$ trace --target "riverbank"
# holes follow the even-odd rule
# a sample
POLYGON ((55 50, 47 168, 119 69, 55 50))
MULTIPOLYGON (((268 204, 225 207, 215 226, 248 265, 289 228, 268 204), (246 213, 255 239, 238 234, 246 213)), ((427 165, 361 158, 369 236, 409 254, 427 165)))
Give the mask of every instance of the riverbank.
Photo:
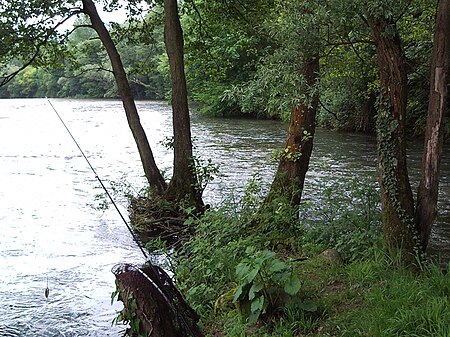
POLYGON ((294 210, 281 200, 276 200, 272 209, 260 212, 261 188, 256 180, 248 185, 242 198, 237 201, 231 198, 226 202, 209 210, 200 218, 190 218, 197 225, 195 235, 177 251, 168 250, 152 241, 153 252, 167 255, 177 285, 189 303, 200 316, 201 327, 206 336, 242 336, 265 337, 286 336, 449 336, 450 275, 433 264, 423 265, 420 273, 414 273, 402 267, 399 260, 390 258, 383 252, 376 185, 369 181, 356 184, 349 182, 339 191, 335 191, 327 204, 316 205, 306 202, 300 206, 300 221, 292 222, 294 210), (328 247, 339 251, 341 258, 330 260, 320 253, 328 247))
POLYGON ((372 260, 365 260, 343 265, 328 265, 321 259, 313 259, 298 265, 295 269, 302 282, 300 293, 296 301, 279 308, 277 315, 255 324, 249 324, 236 308, 220 309, 210 313, 204 320, 204 328, 207 336, 251 336, 255 337, 328 336, 436 336, 444 337, 450 334, 448 323, 450 319, 449 309, 449 276, 444 274, 435 266, 426 267, 419 276, 396 265, 395 261, 387 261, 380 251, 372 260))

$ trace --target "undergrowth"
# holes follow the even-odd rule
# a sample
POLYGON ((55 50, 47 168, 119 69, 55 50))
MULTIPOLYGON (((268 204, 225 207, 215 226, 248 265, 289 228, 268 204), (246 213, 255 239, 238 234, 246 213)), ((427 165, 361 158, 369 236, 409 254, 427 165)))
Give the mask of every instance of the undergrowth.
POLYGON ((292 208, 286 200, 274 199, 269 207, 260 208, 263 195, 258 180, 252 180, 241 199, 237 201, 231 198, 220 206, 210 209, 199 219, 192 219, 197 223, 195 235, 179 250, 169 252, 177 284, 189 303, 200 316, 203 330, 207 336, 246 336, 265 337, 286 336, 450 336, 450 276, 434 266, 423 265, 419 274, 406 270, 394 259, 388 258, 382 250, 378 193, 374 182, 369 179, 364 184, 355 180, 338 185, 331 183, 322 185, 317 199, 305 202, 298 208, 292 208), (338 249, 345 264, 331 264, 319 257, 319 252, 331 248, 338 249))

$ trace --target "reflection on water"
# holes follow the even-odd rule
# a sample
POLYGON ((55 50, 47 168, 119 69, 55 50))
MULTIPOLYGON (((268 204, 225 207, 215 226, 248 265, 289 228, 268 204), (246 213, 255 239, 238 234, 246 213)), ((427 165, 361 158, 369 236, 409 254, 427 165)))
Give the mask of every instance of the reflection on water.
MULTIPOLYGON (((103 213, 90 208, 96 194, 102 192, 95 177, 46 100, 0 100, 0 121, 0 224, 2 231, 0 243, 0 295, 2 299, 0 329, 2 336, 121 336, 122 327, 112 327, 111 323, 119 304, 110 305, 110 294, 114 289, 114 278, 110 271, 115 264, 122 262, 141 263, 144 259, 117 214, 112 209, 103 213), (48 281, 50 292, 49 299, 45 300, 44 291, 48 281)), ((241 192, 249 178, 258 173, 268 185, 277 164, 271 160, 272 152, 282 146, 286 133, 286 124, 279 122, 242 119, 212 119, 193 115, 193 128, 197 154, 204 158, 210 158, 220 166, 221 175, 210 184, 205 192, 205 202, 215 204, 226 198, 231 191, 241 192)), ((120 102, 108 100, 54 100, 53 104, 65 121, 99 175, 105 181, 119 181, 124 178, 137 189, 144 186, 145 181, 134 141, 126 121, 120 102)), ((313 199, 319 185, 326 179, 345 179, 364 174, 376 174, 375 141, 372 137, 319 130, 316 136, 314 151, 304 196, 313 199)), ((169 178, 172 155, 160 142, 171 134, 170 108, 164 102, 138 102, 140 116, 159 166, 169 178)), ((450 193, 450 159, 444 157, 442 176, 439 225, 434 228, 432 245, 449 253, 450 193)), ((414 143, 411 149, 412 175, 417 180, 420 157, 420 145, 414 143)), ((121 208, 126 216, 125 203, 121 208)))

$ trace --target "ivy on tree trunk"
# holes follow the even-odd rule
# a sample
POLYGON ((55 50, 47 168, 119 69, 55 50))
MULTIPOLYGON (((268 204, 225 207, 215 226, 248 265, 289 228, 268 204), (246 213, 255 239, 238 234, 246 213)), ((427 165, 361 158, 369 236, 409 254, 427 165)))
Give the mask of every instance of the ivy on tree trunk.
POLYGON ((414 202, 407 171, 406 152, 405 121, 407 101, 407 81, 405 61, 401 41, 396 25, 384 17, 371 17, 368 21, 375 41, 379 71, 381 89, 377 122, 378 158, 379 163, 381 192, 382 218, 385 245, 390 254, 399 254, 406 265, 414 263, 417 252, 417 235, 414 224, 414 202))
POLYGON ((306 173, 309 167, 309 163, 313 147, 313 140, 315 132, 315 118, 318 106, 318 95, 315 87, 319 74, 319 59, 318 55, 312 55, 300 67, 299 74, 303 79, 305 85, 303 87, 306 98, 301 102, 293 106, 291 113, 287 140, 281 156, 277 171, 268 196, 269 201, 273 196, 281 196, 291 201, 292 206, 300 204, 306 173))

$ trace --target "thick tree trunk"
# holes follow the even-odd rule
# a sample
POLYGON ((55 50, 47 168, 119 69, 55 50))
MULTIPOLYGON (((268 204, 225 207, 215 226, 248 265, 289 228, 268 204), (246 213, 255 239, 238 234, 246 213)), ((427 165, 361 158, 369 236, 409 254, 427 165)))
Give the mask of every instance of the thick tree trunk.
POLYGON ((306 173, 309 167, 309 163, 313 147, 313 142, 315 131, 315 118, 318 106, 318 95, 315 87, 319 74, 319 57, 316 54, 307 60, 301 67, 299 72, 304 78, 309 94, 305 94, 308 98, 307 102, 302 102, 296 105, 292 108, 287 140, 281 156, 278 168, 268 196, 269 200, 276 196, 282 196, 290 200, 292 205, 296 205, 300 204, 306 173))
POLYGON ((123 320, 128 321, 130 328, 126 334, 130 336, 175 337, 203 337, 202 332, 198 328, 197 324, 199 317, 195 312, 185 301, 166 272, 157 266, 147 265, 141 268, 126 264, 114 266, 113 272, 116 277, 119 294, 119 300, 123 301, 124 307, 122 314, 123 320))
POLYGON ((449 47, 450 41, 450 0, 440 0, 437 14, 434 41, 431 72, 428 112, 422 168, 422 175, 417 197, 416 218, 417 229, 420 234, 420 241, 422 249, 425 253, 428 243, 433 223, 437 214, 437 204, 439 181, 439 175, 440 165, 444 135, 445 116, 447 108, 447 96, 448 74, 450 51, 449 47))
POLYGON ((164 28, 164 38, 166 50, 168 56, 171 76, 172 90, 173 125, 174 139, 174 160, 173 175, 167 191, 167 195, 169 199, 180 200, 184 200, 193 205, 198 209, 202 208, 203 204, 194 165, 190 126, 190 120, 187 96, 187 89, 184 68, 184 47, 183 34, 178 14, 177 0, 164 0, 165 23, 164 28))
POLYGON ((414 263, 415 259, 417 244, 414 222, 414 202, 408 176, 406 157, 405 121, 407 98, 407 81, 404 55, 401 45, 401 41, 395 24, 384 18, 370 18, 369 23, 375 40, 380 77, 381 90, 380 97, 380 103, 377 120, 378 155, 380 174, 382 213, 382 218, 385 244, 390 254, 400 254, 406 264, 414 263))
POLYGON ((128 123, 138 148, 145 175, 152 189, 153 195, 162 195, 166 189, 166 183, 157 167, 147 138, 144 130, 142 126, 127 78, 120 56, 111 38, 109 33, 105 27, 99 16, 94 3, 92 0, 83 0, 83 12, 90 17, 92 27, 97 33, 108 54, 112 67, 118 90, 122 100, 128 123))

